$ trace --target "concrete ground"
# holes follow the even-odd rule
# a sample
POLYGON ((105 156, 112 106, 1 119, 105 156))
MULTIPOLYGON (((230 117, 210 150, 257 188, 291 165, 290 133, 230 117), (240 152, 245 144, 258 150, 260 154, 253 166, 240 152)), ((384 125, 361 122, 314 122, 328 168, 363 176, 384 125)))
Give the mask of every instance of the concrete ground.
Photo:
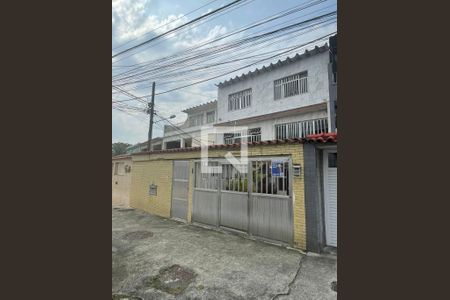
POLYGON ((336 257, 311 256, 281 247, 240 237, 234 234, 215 231, 154 216, 138 210, 112 208, 112 299, 294 299, 336 299, 338 294, 331 289, 331 282, 336 280, 336 257))

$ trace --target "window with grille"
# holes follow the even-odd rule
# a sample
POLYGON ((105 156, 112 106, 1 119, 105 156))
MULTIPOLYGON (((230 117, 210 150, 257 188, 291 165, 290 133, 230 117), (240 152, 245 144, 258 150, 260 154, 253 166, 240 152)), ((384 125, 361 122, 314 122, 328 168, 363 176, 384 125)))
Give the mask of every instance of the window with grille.
POLYGON ((228 110, 231 111, 236 110, 243 109, 250 106, 251 104, 252 93, 252 89, 251 88, 236 93, 230 94, 228 97, 228 110))
POLYGON ((189 125, 192 126, 199 126, 203 124, 203 115, 201 114, 197 115, 194 115, 189 117, 189 125))
POLYGON ((240 143, 241 141, 241 133, 225 133, 224 136, 224 144, 231 144, 240 143))
POLYGON ((327 118, 318 119, 303 121, 295 122, 280 124, 275 125, 275 138, 278 139, 301 138, 305 138, 308 135, 313 134, 328 133, 328 122, 327 118))
POLYGON ((252 161, 252 192, 255 193, 267 194, 280 195, 289 195, 289 163, 286 161, 282 161, 278 162, 270 160, 265 161, 252 161))
POLYGON ((253 128, 248 130, 248 142, 257 142, 261 141, 261 129, 260 127, 258 128, 253 128))
POLYGON ((253 128, 248 130, 246 135, 242 136, 240 132, 238 133, 225 133, 224 136, 224 144, 230 144, 241 143, 242 139, 244 139, 244 142, 246 137, 247 141, 248 142, 256 142, 261 141, 261 128, 259 127, 257 128, 253 128))
POLYGON ((215 120, 215 111, 210 111, 212 112, 208 112, 206 116, 206 120, 207 118, 206 122, 209 123, 213 123, 215 120))
POLYGON ((307 72, 304 72, 285 77, 274 81, 274 99, 276 100, 301 94, 307 93, 308 89, 307 84, 307 72))

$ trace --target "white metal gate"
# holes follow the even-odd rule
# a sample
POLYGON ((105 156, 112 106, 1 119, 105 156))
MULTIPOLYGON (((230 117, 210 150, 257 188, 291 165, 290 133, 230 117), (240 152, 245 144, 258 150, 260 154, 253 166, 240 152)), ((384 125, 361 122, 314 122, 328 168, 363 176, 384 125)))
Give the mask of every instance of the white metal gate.
POLYGON ((189 171, 189 161, 173 161, 173 177, 172 194, 171 217, 177 219, 186 220, 187 218, 188 197, 189 171))
POLYGON ((292 163, 289 157, 274 157, 272 158, 250 158, 247 167, 248 173, 242 173, 232 165, 224 160, 210 161, 210 165, 222 166, 222 174, 202 174, 200 162, 195 162, 195 176, 193 202, 193 221, 205 224, 246 232, 256 236, 288 243, 293 243, 293 226, 291 174, 292 163))
MULTIPOLYGON (((201 173, 201 167, 200 162, 196 162, 195 165, 194 188, 193 193, 193 202, 192 221, 215 226, 218 226, 218 222, 219 218, 218 214, 219 210, 219 197, 218 193, 219 183, 219 174, 213 173, 210 174, 206 173, 201 173)), ((216 162, 210 162, 211 167, 219 164, 216 162)))
POLYGON ((324 151, 324 189, 325 211, 325 219, 326 243, 327 245, 337 247, 337 151, 324 151))
POLYGON ((222 167, 220 197, 220 225, 224 227, 235 229, 243 231, 247 231, 248 229, 249 218, 248 217, 249 208, 248 200, 249 196, 248 173, 241 173, 231 164, 223 163, 222 167))

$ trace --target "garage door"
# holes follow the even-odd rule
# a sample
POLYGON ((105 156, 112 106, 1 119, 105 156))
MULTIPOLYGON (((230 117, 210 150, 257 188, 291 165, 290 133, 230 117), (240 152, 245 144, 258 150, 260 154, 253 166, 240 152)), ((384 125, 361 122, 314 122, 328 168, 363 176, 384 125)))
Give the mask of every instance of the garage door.
POLYGON ((325 220, 326 240, 326 244, 330 246, 337 247, 337 151, 324 151, 324 189, 325 211, 325 220))
POLYGON ((249 163, 246 167, 248 172, 240 172, 234 166, 223 160, 212 161, 208 164, 222 167, 222 173, 202 173, 200 162, 195 162, 195 171, 192 218, 194 222, 221 227, 225 229, 236 230, 267 239, 279 241, 291 244, 293 240, 293 228, 291 184, 289 179, 291 164, 290 159, 286 157, 275 157, 271 158, 249 158, 249 163))

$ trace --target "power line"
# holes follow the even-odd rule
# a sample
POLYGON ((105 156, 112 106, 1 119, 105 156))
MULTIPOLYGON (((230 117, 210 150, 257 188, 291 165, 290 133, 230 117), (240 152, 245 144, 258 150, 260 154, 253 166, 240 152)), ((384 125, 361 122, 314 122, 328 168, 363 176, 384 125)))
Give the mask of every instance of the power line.
MULTIPOLYGON (((142 79, 131 81, 126 81, 121 83, 117 83, 117 85, 121 86, 140 83, 140 82, 148 80, 144 75, 148 76, 151 75, 152 80, 165 78, 169 77, 174 80, 172 82, 177 82, 181 81, 174 79, 185 74, 192 76, 193 71, 202 71, 200 75, 205 75, 204 70, 214 68, 218 66, 232 64, 245 60, 249 60, 286 49, 291 49, 292 46, 278 49, 262 53, 255 54, 250 56, 242 56, 246 54, 255 52, 257 48, 252 48, 244 52, 233 55, 225 60, 205 65, 193 64, 194 68, 189 69, 183 64, 170 70, 154 75, 150 74, 151 71, 146 71, 145 74, 137 74, 131 77, 144 78, 142 79), (229 59, 237 57, 236 59, 229 59)), ((289 34, 284 40, 288 41, 293 39, 293 37, 303 35, 312 31, 319 29, 318 25, 322 27, 336 22, 332 19, 328 20, 323 20, 317 23, 312 24, 302 28, 299 32, 293 35, 289 34), (304 29, 313 28, 309 30, 304 29)), ((283 41, 283 39, 279 40, 275 40, 269 43, 261 44, 261 48, 266 48, 271 45, 279 43, 283 41)), ((163 81, 161 85, 167 84, 171 82, 163 81)), ((184 81, 188 80, 185 76, 181 79, 184 81)), ((258 43, 254 43, 256 46, 258 43)))
MULTIPOLYGON (((186 132, 176 125, 174 124, 169 120, 159 115, 156 111, 152 113, 160 118, 160 121, 165 121, 172 125, 170 126, 176 129, 175 130, 182 133, 186 135, 194 140, 199 141, 197 142, 201 143, 201 140, 199 140, 192 135, 186 132)), ((113 106, 113 109, 115 109, 125 113, 132 116, 136 117, 125 110, 124 108, 136 108, 134 107, 118 107, 116 103, 116 106, 113 106)), ((133 97, 138 97, 128 92, 126 93, 133 97)), ((144 110, 138 110, 136 111, 145 112, 145 110, 144 110)), ((154 123, 156 122, 151 122, 151 127, 154 123)), ((125 104, 121 104, 119 105, 123 105, 125 104)))
MULTIPOLYGON (((259 26, 263 25, 267 23, 286 16, 290 14, 298 12, 319 4, 329 0, 310 0, 310 1, 279 12, 273 15, 261 19, 248 25, 243 26, 230 33, 224 34, 206 41, 201 44, 194 46, 169 56, 157 59, 152 61, 135 64, 136 68, 119 74, 112 77, 117 77, 135 71, 140 68, 153 64, 158 64, 158 62, 166 62, 171 59, 182 56, 189 53, 195 53, 194 50, 199 49, 209 44, 212 44, 231 36, 253 28, 259 26)), ((202 54, 209 49, 198 50, 196 51, 202 54)), ((323 8, 316 11, 316 12, 324 9, 323 8)), ((215 48, 212 47, 208 49, 215 48)), ((278 24, 280 25, 284 23, 278 24)))
MULTIPOLYGON (((179 69, 186 63, 190 60, 200 59, 204 59, 208 55, 214 54, 235 48, 238 46, 242 46, 246 44, 251 43, 255 44, 256 41, 261 40, 264 42, 270 41, 269 38, 274 35, 278 34, 278 38, 284 35, 288 35, 297 32, 293 30, 297 27, 304 26, 303 30, 309 27, 318 25, 328 21, 327 18, 331 17, 335 17, 336 12, 330 12, 332 13, 325 14, 300 22, 287 26, 268 32, 255 36, 239 40, 233 41, 222 46, 218 49, 212 49, 210 54, 206 53, 201 53, 193 57, 187 58, 180 61, 176 61, 172 62, 165 66, 161 66, 156 68, 132 75, 129 75, 125 77, 115 79, 116 85, 120 85, 119 84, 119 82, 129 79, 139 77, 143 75, 150 75, 156 71, 173 66, 179 69)), ((121 86, 126 84, 120 84, 121 86)))
POLYGON ((114 50, 122 47, 151 33, 156 31, 158 29, 168 25, 176 21, 193 13, 199 10, 204 7, 209 5, 219 0, 213 0, 185 14, 183 14, 179 17, 173 20, 155 28, 148 32, 140 36, 126 42, 113 48, 112 50, 114 50))
POLYGON ((111 87, 126 95, 132 98, 132 99, 127 100, 113 101, 113 103, 129 101, 134 100, 136 100, 142 103, 147 104, 147 102, 141 98, 143 98, 144 97, 139 97, 132 94, 121 88, 117 86, 115 86, 111 87))
MULTIPOLYGON (((169 126, 173 128, 177 131, 182 133, 188 136, 194 140, 200 143, 201 145, 202 141, 200 140, 199 140, 192 135, 186 132, 182 129, 176 125, 171 122, 170 120, 166 119, 165 120, 170 124, 169 126)), ((161 116, 155 113, 158 117, 162 118, 161 116)))
POLYGON ((245 0, 236 0, 226 5, 215 10, 205 14, 190 21, 170 30, 155 37, 124 50, 112 56, 112 58, 114 58, 118 56, 123 54, 140 47, 153 41, 169 34, 189 25, 197 22, 211 15, 215 14, 220 11, 224 10, 242 1, 247 1, 245 0))
MULTIPOLYGON (((169 35, 168 36, 164 36, 158 41, 149 45, 147 45, 138 52, 140 52, 156 46, 163 42, 173 38, 185 30, 187 30, 185 34, 191 30, 195 28, 213 20, 219 17, 229 13, 235 10, 247 5, 251 3, 256 0, 242 0, 244 1, 208 19, 206 19, 197 23, 198 24, 193 24, 169 35)), ((132 53, 127 55, 126 55, 121 58, 114 61, 113 64, 117 63, 137 53, 132 53)))
MULTIPOLYGON (((288 50, 275 55, 268 58, 263 59, 245 66, 225 73, 209 78, 198 81, 191 84, 186 85, 175 88, 155 94, 159 95, 171 92, 180 89, 195 85, 204 82, 221 77, 234 72, 237 71, 244 69, 256 64, 279 56, 293 51, 296 49, 303 47, 308 44, 310 44, 311 43, 307 43, 296 47, 294 47, 288 50)), ((322 40, 326 37, 328 37, 336 33, 337 32, 332 33, 325 36, 315 40, 316 41, 322 40)))

